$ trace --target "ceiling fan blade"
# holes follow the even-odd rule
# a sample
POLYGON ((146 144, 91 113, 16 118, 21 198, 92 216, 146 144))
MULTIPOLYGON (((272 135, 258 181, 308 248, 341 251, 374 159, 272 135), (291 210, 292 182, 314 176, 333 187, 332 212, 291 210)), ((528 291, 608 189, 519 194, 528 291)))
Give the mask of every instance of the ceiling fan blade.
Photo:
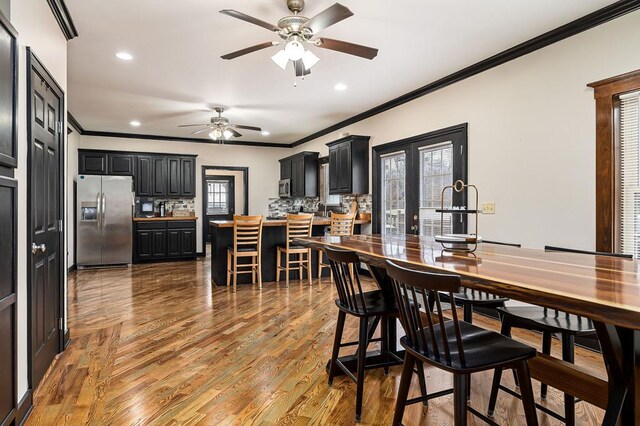
POLYGON ((208 124, 190 124, 188 125, 180 125, 177 127, 187 127, 204 126, 208 126, 208 124))
POLYGON ((324 38, 320 38, 317 47, 323 48, 337 51, 357 56, 371 60, 377 56, 378 49, 347 42, 333 39, 324 38))
POLYGON ((241 134, 235 130, 231 128, 229 128, 227 129, 233 133, 233 137, 242 137, 242 134, 241 134))
POLYGON ((243 125, 235 125, 234 123, 233 127, 240 129, 242 129, 254 131, 260 131, 263 130, 259 127, 243 125))
POLYGON ((220 10, 220 13, 242 20, 259 26, 275 32, 280 31, 280 28, 275 25, 269 23, 253 17, 238 11, 230 9, 220 10))
POLYGON ((304 28, 308 28, 312 30, 314 34, 351 16, 353 16, 353 12, 346 7, 336 2, 333 6, 331 6, 313 17, 302 27, 304 28))
POLYGON ((294 62, 294 66, 295 72, 296 77, 302 77, 311 73, 311 69, 306 69, 302 60, 301 59, 299 60, 294 62))
POLYGON ((270 47, 274 46, 278 42, 266 42, 246 48, 237 51, 221 56, 222 59, 230 60, 246 54, 250 53, 270 47))
POLYGON ((211 130, 211 128, 210 127, 206 127, 204 128, 191 133, 193 135, 194 135, 207 131, 211 130))

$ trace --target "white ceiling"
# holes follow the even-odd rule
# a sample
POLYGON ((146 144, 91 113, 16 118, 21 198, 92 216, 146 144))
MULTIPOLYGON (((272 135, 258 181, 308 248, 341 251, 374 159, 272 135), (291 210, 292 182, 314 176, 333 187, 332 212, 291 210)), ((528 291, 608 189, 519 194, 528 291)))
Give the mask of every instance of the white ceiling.
MULTIPOLYGON (((324 49, 312 48, 320 60, 306 79, 294 87, 294 72, 290 67, 284 72, 269 59, 279 47, 268 48, 230 61, 220 60, 220 55, 276 38, 269 30, 217 13, 221 9, 232 8, 274 24, 289 12, 284 0, 66 0, 80 36, 69 42, 68 65, 68 88, 69 110, 86 130, 188 137, 193 129, 178 129, 179 124, 206 123, 212 114, 207 107, 222 106, 229 109, 225 115, 237 124, 260 126, 272 134, 266 137, 256 132, 244 131, 242 140, 289 143, 357 114, 580 17, 614 2, 610 0, 406 0, 401 1, 341 0, 355 15, 319 33, 324 36, 379 48, 378 57, 371 61, 324 49), (121 50, 135 56, 134 61, 124 62, 114 57, 121 50), (339 81, 349 86, 343 93, 332 89, 339 81), (129 123, 138 119, 143 125, 135 129, 129 123)), ((303 15, 310 17, 333 4, 332 0, 308 0, 303 15)))

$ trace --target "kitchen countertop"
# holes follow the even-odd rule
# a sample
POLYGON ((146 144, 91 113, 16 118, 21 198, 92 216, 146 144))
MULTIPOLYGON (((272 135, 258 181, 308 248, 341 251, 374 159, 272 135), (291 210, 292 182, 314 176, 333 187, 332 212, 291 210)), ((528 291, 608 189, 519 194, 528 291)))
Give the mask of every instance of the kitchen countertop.
MULTIPOLYGON (((286 226, 286 219, 267 219, 263 221, 263 227, 277 227, 286 226)), ((210 226, 221 228, 233 228, 233 220, 211 220, 209 222, 210 226)), ((330 218, 326 217, 315 217, 313 221, 313 226, 326 226, 330 225, 330 218)), ((371 222, 370 220, 356 219, 355 224, 361 225, 362 224, 367 224, 371 222)))
POLYGON ((133 220, 135 222, 159 221, 193 221, 199 219, 195 216, 175 217, 171 216, 169 217, 152 217, 148 218, 144 217, 134 217, 133 220))

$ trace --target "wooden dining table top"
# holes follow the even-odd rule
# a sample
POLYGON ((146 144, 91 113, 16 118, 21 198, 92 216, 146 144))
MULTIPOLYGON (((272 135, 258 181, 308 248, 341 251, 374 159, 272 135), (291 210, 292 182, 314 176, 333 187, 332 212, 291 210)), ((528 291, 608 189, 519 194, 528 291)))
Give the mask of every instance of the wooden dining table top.
POLYGON ((538 249, 532 249, 480 243, 475 253, 466 254, 444 251, 442 245, 431 238, 408 235, 356 235, 343 237, 333 236, 298 238, 296 242, 314 248, 328 246, 356 251, 364 263, 383 268, 387 259, 411 267, 439 272, 460 274, 464 286, 526 302, 570 312, 609 324, 640 330, 640 285, 639 274, 640 262, 630 259, 561 252, 548 252, 538 249))

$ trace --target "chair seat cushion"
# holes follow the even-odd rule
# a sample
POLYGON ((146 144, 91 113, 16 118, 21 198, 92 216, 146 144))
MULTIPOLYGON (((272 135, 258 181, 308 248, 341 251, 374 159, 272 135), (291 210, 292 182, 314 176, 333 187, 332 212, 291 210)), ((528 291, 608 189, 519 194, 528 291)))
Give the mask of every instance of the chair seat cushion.
POLYGON ((517 306, 515 307, 501 307, 497 309, 501 316, 508 316, 512 326, 537 331, 543 332, 579 334, 589 334, 595 332, 593 322, 585 317, 579 317, 575 315, 557 311, 550 309, 545 310, 543 307, 535 306, 517 306))
MULTIPOLYGON (((308 250, 308 247, 307 247, 300 245, 289 245, 289 250, 308 250)), ((277 245, 278 248, 283 250, 286 249, 286 243, 281 243, 277 245)))
MULTIPOLYGON (((239 252, 253 252, 257 251, 256 247, 243 246, 239 246, 237 250, 239 252)), ((229 246, 228 248, 227 246, 228 251, 234 252, 233 246, 229 246)))
MULTIPOLYGON (((392 315, 398 313, 397 305, 394 298, 390 296, 386 296, 383 292, 379 290, 367 292, 362 293, 367 314, 371 316, 386 314, 392 315)), ((352 299, 353 303, 358 309, 352 309, 346 304, 342 304, 341 300, 336 298, 335 304, 341 309, 353 315, 362 316, 362 299, 358 296, 352 299)))
POLYGON ((463 321, 459 321, 462 343, 464 349, 465 365, 461 364, 455 336, 455 329, 453 321, 446 321, 445 326, 445 332, 451 353, 451 362, 446 361, 444 353, 441 328, 439 324, 435 324, 434 329, 440 354, 439 358, 434 354, 431 334, 426 327, 424 335, 429 354, 419 351, 417 346, 410 342, 408 336, 401 338, 402 346, 420 357, 425 358, 445 369, 462 369, 474 371, 481 371, 510 363, 516 361, 535 357, 536 349, 493 331, 483 329, 463 321))

